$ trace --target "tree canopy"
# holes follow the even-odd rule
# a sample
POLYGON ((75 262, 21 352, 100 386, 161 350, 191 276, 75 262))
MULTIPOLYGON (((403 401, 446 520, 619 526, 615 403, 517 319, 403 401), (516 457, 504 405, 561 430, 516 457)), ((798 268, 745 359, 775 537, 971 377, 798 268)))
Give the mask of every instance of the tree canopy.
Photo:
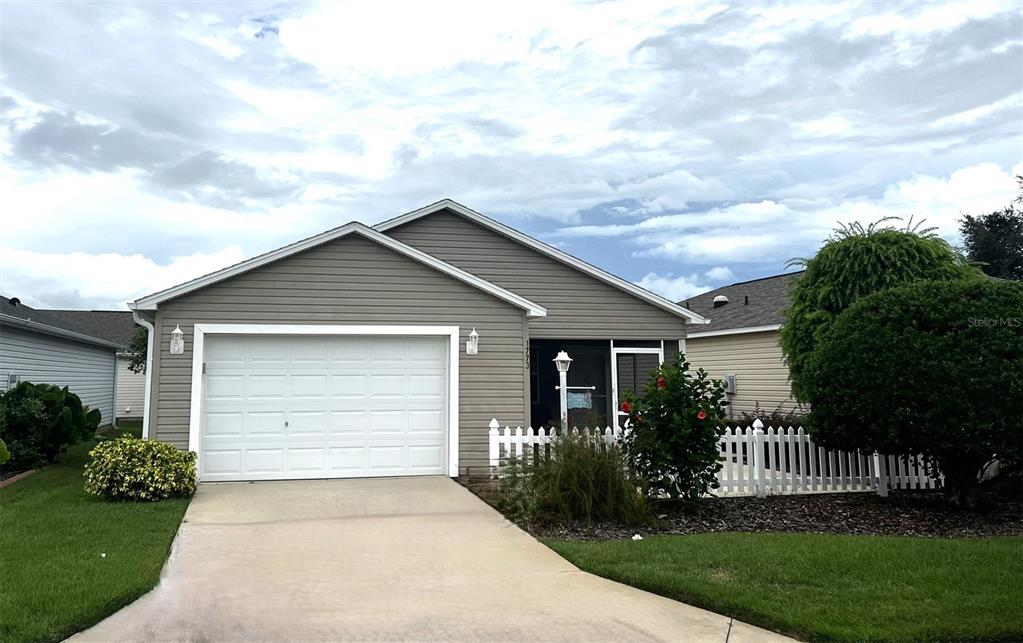
MULTIPOLYGON (((960 222, 960 230, 968 259, 981 265, 981 269, 991 277, 1023 281, 1023 211, 1011 204, 1004 209, 977 216, 965 215, 960 222)), ((1020 182, 1023 191, 1023 177, 1017 177, 1020 182)), ((1023 196, 1016 199, 1017 203, 1023 202, 1023 196)))
POLYGON ((810 432, 819 443, 830 448, 894 454, 922 454, 938 464, 948 487, 962 494, 976 484, 978 472, 995 457, 1003 467, 1019 466, 1023 450, 1019 425, 1023 416, 1023 283, 978 278, 951 282, 920 282, 863 297, 839 315, 807 364, 810 432))
POLYGON ((805 272, 795 283, 781 331, 781 345, 789 367, 793 393, 799 401, 807 402, 809 386, 807 364, 816 345, 823 340, 835 318, 858 299, 885 289, 921 280, 955 280, 981 274, 950 245, 931 231, 909 227, 897 229, 885 225, 883 221, 865 227, 856 223, 840 227, 823 245, 814 257, 791 262, 805 267, 805 272))

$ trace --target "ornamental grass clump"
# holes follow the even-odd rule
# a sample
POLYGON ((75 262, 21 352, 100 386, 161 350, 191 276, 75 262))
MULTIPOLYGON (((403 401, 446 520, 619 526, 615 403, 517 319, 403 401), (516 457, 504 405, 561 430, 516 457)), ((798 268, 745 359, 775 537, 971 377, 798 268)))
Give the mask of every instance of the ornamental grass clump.
POLYGON ((683 354, 678 353, 673 364, 666 363, 652 373, 641 397, 629 391, 619 409, 629 417, 629 429, 623 437, 623 448, 629 464, 639 477, 646 482, 646 494, 651 497, 682 500, 692 504, 719 485, 716 474, 721 468, 719 443, 724 427, 726 401, 723 381, 711 379, 703 369, 692 372, 683 354))
POLYGON ((155 501, 178 496, 190 497, 196 490, 196 453, 181 451, 169 444, 126 436, 117 439, 101 442, 90 453, 91 461, 85 466, 85 492, 108 500, 155 501))
POLYGON ((643 484, 629 471, 620 447, 607 444, 602 437, 583 433, 560 436, 552 442, 549 457, 539 457, 534 465, 523 461, 513 461, 501 469, 496 502, 499 509, 513 518, 539 523, 609 523, 631 525, 647 524, 653 521, 652 514, 640 490, 643 484))

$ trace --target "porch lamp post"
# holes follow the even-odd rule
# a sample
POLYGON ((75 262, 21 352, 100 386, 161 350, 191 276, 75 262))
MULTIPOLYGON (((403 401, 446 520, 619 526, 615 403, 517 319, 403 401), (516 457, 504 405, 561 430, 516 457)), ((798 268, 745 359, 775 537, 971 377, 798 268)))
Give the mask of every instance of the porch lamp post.
POLYGON ((566 352, 562 349, 553 360, 559 373, 559 392, 560 408, 562 431, 568 431, 568 425, 567 390, 567 374, 572 360, 566 352))

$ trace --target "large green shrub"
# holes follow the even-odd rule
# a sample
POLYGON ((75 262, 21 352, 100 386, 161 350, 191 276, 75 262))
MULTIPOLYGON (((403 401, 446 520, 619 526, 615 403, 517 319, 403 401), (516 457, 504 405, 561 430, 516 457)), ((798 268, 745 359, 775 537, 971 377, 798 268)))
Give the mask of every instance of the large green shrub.
POLYGON ((807 371, 807 365, 815 347, 823 340, 836 317, 856 300, 884 289, 922 280, 955 280, 981 273, 973 267, 946 242, 928 230, 896 229, 874 225, 866 227, 853 224, 839 229, 824 244, 813 258, 792 262, 805 268, 805 273, 795 282, 780 334, 780 342, 788 364, 793 393, 798 400, 808 402, 808 388, 812 380, 807 371))
POLYGON ((644 524, 652 521, 652 516, 640 489, 641 485, 629 471, 621 451, 617 446, 608 445, 604 438, 584 433, 564 435, 554 440, 548 457, 540 457, 535 464, 513 461, 501 469, 497 492, 497 506, 503 512, 513 517, 535 522, 644 524))
POLYGON ((718 485, 716 473, 721 468, 719 440, 724 430, 725 406, 724 382, 711 379, 702 368, 693 373, 683 354, 678 353, 673 363, 666 363, 652 373, 642 398, 628 393, 620 409, 629 415, 630 430, 626 432, 623 445, 631 466, 648 485, 647 494, 695 502, 718 485))
POLYGON ((894 454, 920 453, 939 465, 947 486, 963 501, 977 483, 978 471, 996 457, 1005 470, 1018 466, 1023 455, 1023 295, 1023 283, 982 280, 922 283, 887 290, 861 299, 840 315, 809 364, 810 432, 824 447, 894 454))
POLYGON ((10 459, 10 453, 6 445, 2 439, 0 439, 0 465, 6 464, 10 459))
POLYGON ((92 438, 101 419, 100 411, 83 406, 79 397, 67 389, 52 385, 22 382, 0 396, 0 438, 7 444, 11 454, 10 469, 21 470, 37 467, 54 460, 69 445, 92 438))
POLYGON ((90 494, 113 500, 154 501, 176 496, 191 496, 196 489, 196 453, 181 451, 169 444, 126 436, 117 439, 101 442, 90 453, 91 461, 84 467, 85 491, 90 494))

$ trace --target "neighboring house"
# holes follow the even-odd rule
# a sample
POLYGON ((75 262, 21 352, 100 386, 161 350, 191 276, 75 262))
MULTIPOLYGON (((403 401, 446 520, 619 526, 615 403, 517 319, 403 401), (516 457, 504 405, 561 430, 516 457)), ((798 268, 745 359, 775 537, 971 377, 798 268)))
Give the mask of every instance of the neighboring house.
POLYGON ((728 395, 730 416, 737 417, 743 412, 753 411, 757 403, 765 412, 797 410, 799 405, 793 399, 788 379, 789 373, 779 342, 779 331, 789 300, 789 290, 802 271, 733 284, 693 297, 680 303, 689 309, 711 319, 710 324, 691 331, 686 338, 687 357, 693 367, 702 367, 714 378, 724 378, 728 375, 735 375, 735 390, 728 395))
POLYGON ((45 312, 83 330, 90 335, 118 344, 116 382, 116 418, 139 420, 143 416, 145 377, 144 373, 135 373, 129 367, 131 356, 130 347, 134 336, 140 326, 135 323, 132 311, 88 310, 69 310, 47 309, 45 312))
POLYGON ((115 393, 116 351, 121 347, 119 343, 95 336, 85 329, 45 310, 39 310, 23 305, 18 298, 0 297, 0 390, 5 391, 20 381, 66 386, 91 408, 99 409, 102 415, 101 424, 110 424, 114 419, 115 393))
POLYGON ((546 423, 559 415, 554 355, 565 349, 574 360, 568 373, 571 390, 572 421, 616 422, 617 397, 635 385, 635 371, 678 349, 690 323, 706 323, 701 316, 448 199, 371 227, 353 222, 136 301, 129 305, 150 328, 148 400, 144 434, 198 452, 201 481, 412 475, 457 475, 488 467, 488 430, 492 418, 509 425, 546 423), (479 351, 468 350, 476 330, 479 351))

